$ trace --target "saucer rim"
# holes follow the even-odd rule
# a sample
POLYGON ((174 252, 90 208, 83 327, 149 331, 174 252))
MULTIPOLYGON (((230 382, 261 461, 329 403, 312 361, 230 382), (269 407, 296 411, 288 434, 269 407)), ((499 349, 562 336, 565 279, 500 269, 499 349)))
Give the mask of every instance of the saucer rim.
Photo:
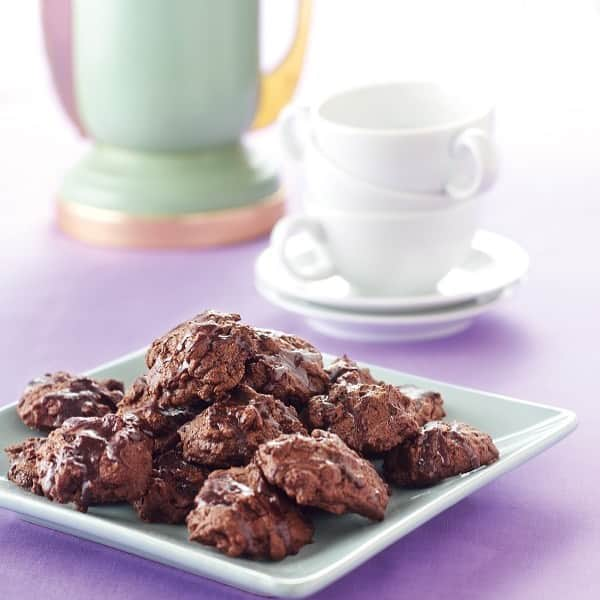
POLYGON ((418 330, 409 326, 396 326, 383 331, 379 328, 364 330, 352 325, 310 318, 305 318, 306 324, 319 334, 347 341, 363 343, 415 343, 432 341, 447 338, 462 333, 471 326, 476 317, 446 323, 432 323, 419 326, 418 330))
POLYGON ((355 311, 346 311, 327 307, 286 296, 271 288, 262 287, 259 282, 255 281, 256 290, 268 302, 284 310, 301 316, 307 319, 314 319, 359 325, 388 326, 417 325, 423 325, 457 321, 474 318, 489 310, 501 301, 510 297, 519 285, 520 281, 504 288, 486 302, 479 302, 475 300, 468 306, 462 306, 457 309, 451 306, 441 310, 424 311, 419 313, 362 313, 355 311))
MULTIPOLYGON (((501 284, 499 283, 468 292, 464 291, 455 295, 443 294, 439 292, 422 295, 385 297, 377 296, 353 296, 335 297, 327 296, 322 293, 316 294, 301 289, 303 281, 294 277, 290 274, 286 274, 286 279, 295 281, 297 285, 293 292, 284 289, 278 282, 276 277, 265 277, 265 272, 270 271, 261 266, 267 261, 277 261, 270 246, 264 249, 256 259, 254 269, 255 285, 263 285, 287 297, 329 309, 357 312, 375 312, 379 314, 393 314, 397 311, 412 309, 423 309, 446 308, 464 304, 499 293, 522 281, 529 271, 530 261, 529 255, 519 243, 509 237, 483 229, 477 229, 471 248, 472 251, 478 237, 486 241, 500 242, 506 247, 510 247, 513 253, 519 257, 518 268, 514 267, 512 277, 506 277, 501 284)), ((479 247, 479 251, 486 253, 497 264, 497 257, 479 247)), ((284 268, 278 265, 279 273, 284 268)))

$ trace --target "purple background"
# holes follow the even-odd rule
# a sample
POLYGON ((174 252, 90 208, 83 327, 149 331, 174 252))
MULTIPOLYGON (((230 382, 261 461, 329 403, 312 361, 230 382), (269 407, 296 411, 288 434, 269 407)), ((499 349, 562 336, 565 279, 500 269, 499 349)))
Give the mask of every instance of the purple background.
MULTIPOLYGON (((1 149, 0 208, 0 316, 2 377, 0 403, 14 402, 28 379, 44 371, 62 368, 80 372, 144 345, 168 327, 206 307, 238 311, 252 324, 288 330, 308 337, 325 352, 346 352, 358 359, 464 385, 571 408, 579 414, 580 428, 562 443, 440 515, 317 596, 350 600, 368 595, 382 599, 417 596, 424 598, 562 598, 575 592, 578 598, 600 598, 600 523, 598 512, 600 485, 595 457, 599 425, 597 392, 599 375, 600 245, 600 156, 597 145, 600 123, 597 103, 581 101, 575 108, 539 104, 520 114, 516 98, 510 123, 499 121, 499 139, 503 157, 500 181, 485 199, 485 227, 520 241, 532 255, 530 280, 513 299, 477 321, 471 329, 449 340, 409 345, 372 345, 343 342, 314 334, 301 320, 263 302, 252 288, 252 264, 264 241, 212 251, 164 252, 115 251, 88 247, 65 238, 54 229, 49 202, 63 170, 82 150, 67 139, 67 129, 47 130, 44 115, 32 112, 28 128, 7 114, 1 149)), ((22 522, 11 512, 0 511, 0 599, 71 599, 245 598, 242 592, 114 550, 22 522)))
MULTIPOLYGON (((486 227, 522 241, 532 255, 531 279, 512 300, 476 322, 468 332, 443 341, 405 345, 373 345, 342 342, 313 334, 302 321, 262 302, 252 287, 252 264, 264 241, 217 250, 161 253, 94 249, 62 237, 47 220, 32 220, 26 215, 7 220, 2 241, 3 268, 0 310, 4 343, 0 348, 3 367, 2 403, 13 402, 29 377, 51 369, 83 370, 142 346, 171 325, 207 306, 239 311, 250 323, 287 330, 306 336, 326 352, 347 352, 359 359, 439 379, 575 409, 581 422, 578 430, 564 442, 442 514, 320 594, 319 598, 360 598, 366 590, 375 597, 395 599, 401 594, 427 597, 496 598, 562 597, 573 591, 586 598, 599 598, 600 525, 597 515, 599 483, 593 450, 599 424, 597 404, 600 288, 598 282, 600 178, 585 161, 571 161, 567 177, 561 153, 546 152, 543 160, 522 145, 517 154, 505 157, 503 177, 487 199, 486 227)), ((241 598, 243 593, 133 556, 25 523, 9 512, 0 511, 0 598, 36 598, 41 588, 47 600, 86 597, 91 600, 108 598, 241 598)))

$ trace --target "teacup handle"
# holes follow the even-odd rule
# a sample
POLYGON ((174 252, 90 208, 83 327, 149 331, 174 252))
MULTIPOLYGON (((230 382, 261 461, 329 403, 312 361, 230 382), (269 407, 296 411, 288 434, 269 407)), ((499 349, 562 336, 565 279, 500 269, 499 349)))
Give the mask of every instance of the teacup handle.
POLYGON ((308 106, 296 105, 288 105, 282 112, 278 121, 278 131, 280 143, 286 157, 296 161, 301 161, 303 158, 308 134, 310 110, 308 106))
POLYGON ((494 144, 487 133, 483 130, 476 128, 469 128, 460 133, 452 145, 451 152, 454 156, 464 149, 470 153, 475 166, 475 174, 472 181, 466 186, 449 183, 446 186, 446 193, 456 199, 466 199, 491 186, 495 179, 497 171, 497 158, 494 144))
POLYGON ((327 248, 326 233, 322 225, 316 218, 305 215, 289 215, 278 221, 271 234, 271 246, 281 263, 292 276, 305 281, 313 281, 327 278, 335 274, 336 270, 327 248), (307 270, 299 267, 289 256, 287 251, 288 243, 291 237, 302 232, 307 233, 313 240, 325 259, 324 263, 314 266, 307 270))

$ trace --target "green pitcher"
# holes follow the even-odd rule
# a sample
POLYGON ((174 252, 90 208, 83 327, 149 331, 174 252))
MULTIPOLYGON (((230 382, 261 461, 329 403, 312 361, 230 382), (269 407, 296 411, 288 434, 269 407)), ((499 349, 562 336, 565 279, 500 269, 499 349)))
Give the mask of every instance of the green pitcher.
POLYGON ((251 126, 260 127, 271 123, 293 94, 300 72, 308 31, 310 0, 300 0, 296 36, 284 61, 271 73, 262 76, 259 71, 259 0, 42 0, 42 14, 46 44, 54 81, 64 108, 80 131, 94 142, 91 150, 66 177, 57 201, 59 226, 74 237, 93 243, 132 246, 205 246, 245 240, 267 232, 282 213, 283 203, 275 164, 239 140, 251 126))

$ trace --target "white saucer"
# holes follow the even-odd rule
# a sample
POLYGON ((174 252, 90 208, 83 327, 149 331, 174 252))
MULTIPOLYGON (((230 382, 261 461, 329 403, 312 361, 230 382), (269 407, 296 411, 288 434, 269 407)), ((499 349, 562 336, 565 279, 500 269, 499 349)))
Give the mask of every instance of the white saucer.
POLYGON ((288 298, 338 309, 376 313, 429 309, 468 303, 476 299, 482 302, 492 299, 504 289, 513 285, 525 276, 529 265, 529 256, 519 244, 501 235, 481 230, 475 234, 470 254, 461 266, 454 269, 439 282, 435 291, 427 295, 396 297, 372 297, 361 295, 343 278, 336 276, 320 281, 306 282, 296 279, 286 271, 270 249, 264 250, 258 258, 255 267, 256 285, 283 294, 288 298))
POLYGON ((402 342, 437 339, 450 336, 466 329, 476 317, 491 309, 501 300, 511 295, 517 284, 510 286, 483 301, 475 301, 457 306, 420 312, 388 314, 382 313, 363 313, 333 309, 292 298, 262 284, 257 279, 255 283, 259 293, 271 303, 292 313, 303 316, 313 329, 328 336, 355 341, 402 342))

